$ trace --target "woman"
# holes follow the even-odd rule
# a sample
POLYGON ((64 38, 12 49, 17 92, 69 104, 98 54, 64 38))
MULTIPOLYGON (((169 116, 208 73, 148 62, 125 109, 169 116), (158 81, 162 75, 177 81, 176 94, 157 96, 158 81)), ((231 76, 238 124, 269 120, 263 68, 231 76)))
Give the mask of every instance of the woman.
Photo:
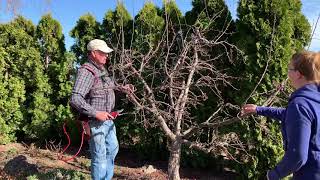
POLYGON ((257 106, 253 104, 247 104, 242 107, 242 115, 254 113, 279 120, 281 123, 281 128, 284 144, 285 153, 283 159, 278 163, 274 169, 267 172, 267 178, 271 180, 278 179, 285 177, 292 173, 293 173, 293 180, 320 180, 320 53, 304 51, 304 52, 294 54, 288 67, 288 76, 292 85, 296 89, 292 94, 289 99, 287 108, 265 107, 257 106))

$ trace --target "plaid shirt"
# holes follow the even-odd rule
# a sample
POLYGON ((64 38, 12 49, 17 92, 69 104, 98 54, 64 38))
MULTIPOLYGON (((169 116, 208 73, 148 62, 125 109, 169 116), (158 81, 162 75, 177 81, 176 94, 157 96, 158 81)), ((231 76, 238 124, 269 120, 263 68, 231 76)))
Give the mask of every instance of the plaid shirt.
POLYGON ((73 89, 71 98, 70 105, 75 108, 81 113, 86 115, 91 119, 95 117, 97 111, 105 111, 111 113, 115 105, 115 95, 114 91, 115 87, 115 82, 109 77, 107 72, 104 67, 100 68, 97 64, 90 60, 89 63, 85 63, 96 73, 94 74, 85 68, 81 67, 78 70, 76 81, 73 89))

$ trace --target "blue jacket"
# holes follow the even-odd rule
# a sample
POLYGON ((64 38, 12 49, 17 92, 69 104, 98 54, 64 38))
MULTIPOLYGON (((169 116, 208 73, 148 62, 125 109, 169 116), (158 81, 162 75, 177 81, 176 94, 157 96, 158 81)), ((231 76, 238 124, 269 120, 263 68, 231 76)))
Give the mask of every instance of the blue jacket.
POLYGON ((287 108, 261 107, 257 107, 257 114, 265 116, 279 120, 281 123, 281 128, 284 144, 285 153, 283 158, 276 166, 273 170, 269 171, 268 175, 270 180, 283 178, 292 173, 293 173, 293 179, 298 180, 320 180, 320 86, 313 84, 308 84, 294 91, 289 99, 288 106, 287 108))

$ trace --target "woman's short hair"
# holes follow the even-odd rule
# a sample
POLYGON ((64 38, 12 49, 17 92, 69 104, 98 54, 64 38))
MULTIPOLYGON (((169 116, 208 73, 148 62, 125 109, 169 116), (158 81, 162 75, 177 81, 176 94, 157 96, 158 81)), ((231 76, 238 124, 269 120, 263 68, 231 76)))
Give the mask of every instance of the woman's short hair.
POLYGON ((295 53, 292 57, 293 68, 298 71, 304 76, 305 76, 306 80, 311 81, 318 83, 320 83, 320 54, 319 52, 303 51, 301 52, 295 53))

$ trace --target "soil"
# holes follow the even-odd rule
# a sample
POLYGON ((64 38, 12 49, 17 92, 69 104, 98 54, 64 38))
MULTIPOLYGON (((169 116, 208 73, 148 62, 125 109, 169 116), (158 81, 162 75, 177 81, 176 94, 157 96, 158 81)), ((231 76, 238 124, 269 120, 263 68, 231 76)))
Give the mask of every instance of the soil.
MULTIPOLYGON (((13 144, 0 145, 0 179, 31 179, 30 176, 44 174, 55 171, 56 173, 52 176, 42 176, 44 177, 36 176, 40 179, 73 179, 73 174, 81 173, 81 179, 90 179, 90 161, 87 149, 87 147, 84 147, 81 153, 76 158, 69 162, 65 162, 58 159, 58 153, 61 148, 51 146, 44 149, 38 148, 32 144, 28 145, 21 143, 11 143, 13 144), (72 172, 68 176, 62 175, 65 171, 72 172)), ((120 150, 116 160, 115 173, 113 179, 115 180, 122 179, 135 180, 139 179, 146 180, 165 180, 169 178, 166 172, 167 164, 165 161, 149 162, 139 160, 135 154, 127 150, 120 150)), ((235 179, 235 175, 231 173, 226 173, 217 175, 209 171, 194 169, 181 168, 181 174, 180 172, 181 179, 189 180, 198 179, 207 179, 222 180, 235 179)), ((73 148, 70 153, 66 155, 66 158, 71 157, 75 153, 77 149, 73 148)))

